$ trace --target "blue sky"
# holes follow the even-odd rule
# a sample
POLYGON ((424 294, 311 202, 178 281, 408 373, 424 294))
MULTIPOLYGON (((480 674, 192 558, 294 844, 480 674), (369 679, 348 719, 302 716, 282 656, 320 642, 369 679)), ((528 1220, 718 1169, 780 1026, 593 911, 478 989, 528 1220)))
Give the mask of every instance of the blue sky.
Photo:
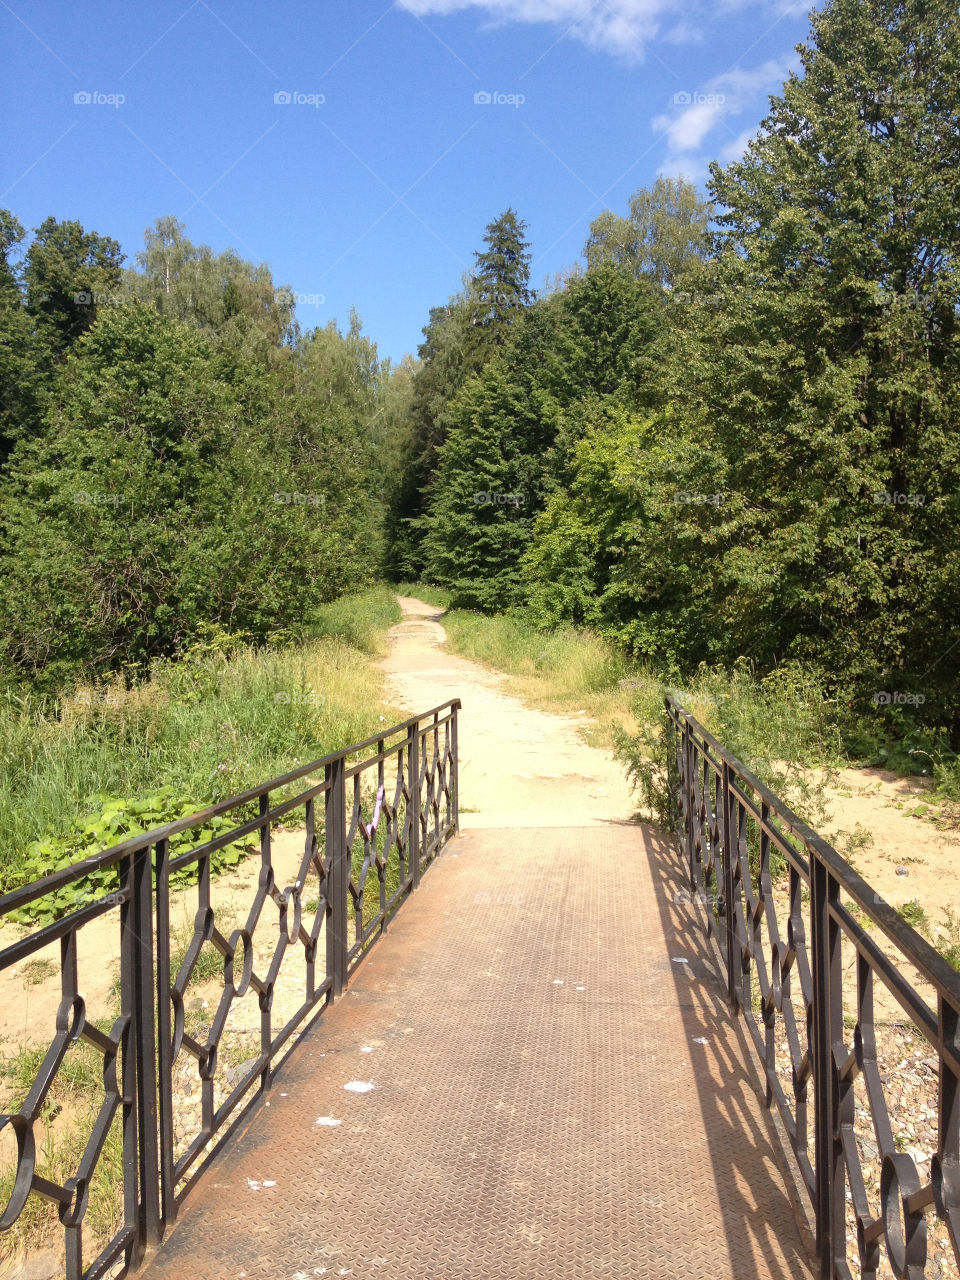
POLYGON ((800 63, 793 47, 808 36, 807 5, 778 0, 398 0, 28 0, 0 0, 0 107, 8 124, 0 149, 0 202, 31 228, 49 214, 117 238, 132 262, 147 226, 164 213, 181 217, 191 239, 271 264, 275 282, 294 288, 302 326, 345 321, 352 305, 386 357, 416 350, 429 309, 457 290, 490 221, 511 204, 528 223, 535 285, 579 259, 591 220, 605 207, 625 213, 629 195, 662 172, 704 181, 709 160, 736 158, 766 112, 767 98, 800 63))

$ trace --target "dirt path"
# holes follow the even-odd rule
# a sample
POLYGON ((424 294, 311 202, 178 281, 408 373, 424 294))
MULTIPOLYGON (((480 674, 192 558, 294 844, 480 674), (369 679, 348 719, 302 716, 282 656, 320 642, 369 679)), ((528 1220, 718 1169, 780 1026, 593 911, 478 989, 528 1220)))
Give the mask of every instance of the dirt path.
POLYGON ((621 766, 606 752, 587 746, 578 735, 585 717, 564 717, 535 710, 502 691, 503 676, 445 650, 446 635, 440 621, 442 611, 415 598, 397 597, 406 618, 389 632, 389 656, 379 664, 388 676, 388 697, 412 713, 460 696, 462 703, 460 738, 461 825, 464 829, 498 827, 567 827, 599 824, 630 819, 637 807, 621 766))

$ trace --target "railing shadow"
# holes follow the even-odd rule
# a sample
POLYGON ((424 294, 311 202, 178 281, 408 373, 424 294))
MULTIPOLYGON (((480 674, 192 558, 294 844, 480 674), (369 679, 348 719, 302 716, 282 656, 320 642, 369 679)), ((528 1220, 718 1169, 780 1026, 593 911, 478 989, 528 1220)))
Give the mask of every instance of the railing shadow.
POLYGON ((728 1249, 737 1280, 750 1280, 760 1274, 756 1260, 763 1258, 762 1275, 784 1280, 814 1273, 815 1242, 806 1226, 788 1154, 771 1114, 763 1108, 763 1090, 746 1033, 726 998, 724 974, 715 950, 698 921, 698 907, 686 890, 679 855, 667 836, 648 829, 646 847, 665 943, 665 958, 670 965, 690 1058, 696 1070, 698 1098, 728 1249), (786 1238, 778 1234, 778 1225, 787 1222, 797 1228, 786 1238))

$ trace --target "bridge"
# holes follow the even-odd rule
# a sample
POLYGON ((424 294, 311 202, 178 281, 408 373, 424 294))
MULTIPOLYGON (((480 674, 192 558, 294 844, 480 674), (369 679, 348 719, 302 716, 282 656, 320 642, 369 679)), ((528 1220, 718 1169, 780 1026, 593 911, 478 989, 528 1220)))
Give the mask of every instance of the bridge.
POLYGON ((0 918, 67 891, 72 909, 44 927, 22 926, 0 953, 0 973, 54 948, 61 987, 48 1050, 18 1108, 0 1119, 17 1144, 0 1227, 10 1230, 37 1199, 54 1204, 64 1239, 61 1275, 82 1280, 134 1271, 145 1280, 342 1276, 450 1280, 498 1277, 722 1278, 955 1274, 960 1220, 960 978, 857 874, 677 704, 667 700, 664 740, 674 831, 615 816, 604 779, 541 768, 525 826, 521 779, 503 825, 460 811, 461 769, 478 763, 462 738, 460 701, 455 699, 204 812, 136 838, 0 898, 0 918), (42 1161, 51 1090, 80 1048, 102 1063, 102 1101, 75 1169, 58 1181, 42 1161), (890 1026, 911 1028, 938 1064, 928 1083, 938 1137, 929 1151, 905 1149, 891 1091, 890 1026), (97 958, 84 939, 114 934, 122 979, 112 1022, 96 1016, 81 975, 97 958), (93 1188, 112 1156, 123 1188, 112 1237, 92 1225, 93 1188), (260 852, 234 873, 215 874, 224 851, 253 842, 260 852))

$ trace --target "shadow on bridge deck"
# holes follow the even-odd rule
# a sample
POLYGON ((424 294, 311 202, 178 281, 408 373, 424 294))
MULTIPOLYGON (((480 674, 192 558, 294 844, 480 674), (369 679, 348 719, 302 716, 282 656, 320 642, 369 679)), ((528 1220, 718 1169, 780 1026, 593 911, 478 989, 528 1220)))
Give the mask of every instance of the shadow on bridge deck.
POLYGON ((709 951, 674 896, 680 885, 675 857, 655 831, 618 822, 606 827, 471 831, 455 839, 362 967, 344 997, 309 1031, 278 1074, 267 1104, 258 1107, 186 1198, 179 1222, 139 1277, 266 1280, 348 1275, 379 1280, 476 1280, 488 1278, 785 1280, 812 1275, 743 1035, 729 1011, 709 951), (357 1081, 375 1085, 365 1094, 344 1090, 357 1081))

